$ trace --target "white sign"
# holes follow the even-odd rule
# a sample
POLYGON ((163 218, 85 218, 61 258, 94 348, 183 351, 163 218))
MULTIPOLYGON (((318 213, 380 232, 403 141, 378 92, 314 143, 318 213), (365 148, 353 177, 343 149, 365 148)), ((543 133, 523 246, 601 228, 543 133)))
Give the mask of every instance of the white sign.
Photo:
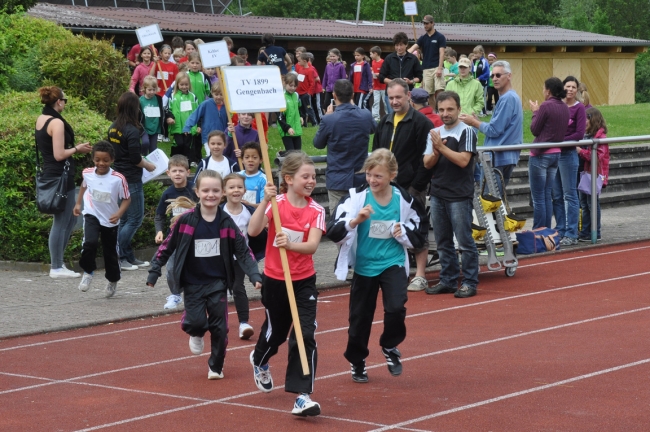
POLYGON ((164 40, 163 38, 158 24, 155 24, 136 29, 136 33, 140 46, 143 47, 151 45, 162 42, 164 40))
POLYGON ((230 56, 227 44, 225 41, 216 41, 218 42, 207 43, 198 45, 198 49, 201 59, 202 64, 204 68, 214 68, 231 64, 230 56))
POLYGON ((226 91, 224 95, 229 112, 238 113, 276 112, 286 110, 286 104, 280 69, 276 66, 257 66, 253 67, 239 66, 230 66, 221 68, 225 83, 226 91))
POLYGON ((404 1, 403 4, 405 16, 413 16, 418 15, 417 6, 417 5, 416 1, 404 1))
POLYGON ((146 183, 161 174, 165 172, 168 168, 168 164, 169 160, 165 153, 161 149, 157 149, 145 157, 149 162, 153 163, 156 167, 154 171, 150 172, 143 168, 142 182, 146 183))

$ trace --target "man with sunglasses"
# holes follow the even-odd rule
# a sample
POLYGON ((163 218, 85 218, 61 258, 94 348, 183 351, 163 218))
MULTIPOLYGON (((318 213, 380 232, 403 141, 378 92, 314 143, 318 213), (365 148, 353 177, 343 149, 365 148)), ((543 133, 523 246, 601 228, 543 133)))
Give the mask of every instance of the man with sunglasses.
MULTIPOLYGON (((484 147, 515 145, 523 143, 523 112, 521 100, 517 94, 512 88, 511 78, 512 72, 508 61, 498 61, 493 63, 491 77, 495 88, 499 94, 499 99, 496 105, 490 122, 482 122, 474 115, 461 114, 459 118, 464 123, 479 129, 485 136, 484 147)), ((504 178, 503 188, 507 185, 513 170, 519 160, 520 150, 506 151, 494 152, 492 165, 502 173, 504 178)), ((502 196, 503 192, 501 182, 497 182, 502 196)))
POLYGON ((446 37, 434 29, 434 19, 430 14, 423 17, 422 22, 425 32, 408 51, 411 53, 419 49, 422 54, 423 84, 423 88, 431 95, 429 102, 430 106, 435 106, 435 96, 441 91, 445 89, 444 68, 444 62, 446 43, 446 37))

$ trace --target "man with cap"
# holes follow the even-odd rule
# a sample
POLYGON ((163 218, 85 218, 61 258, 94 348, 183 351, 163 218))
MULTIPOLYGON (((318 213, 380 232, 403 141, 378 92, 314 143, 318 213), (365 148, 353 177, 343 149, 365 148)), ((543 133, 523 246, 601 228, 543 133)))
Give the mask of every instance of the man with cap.
POLYGON ((482 110, 484 105, 483 88, 481 84, 471 73, 471 61, 467 58, 461 58, 458 63, 459 74, 447 84, 446 91, 452 91, 458 94, 460 98, 461 113, 469 115, 479 114, 482 110))
POLYGON ((438 114, 435 113, 433 109, 428 102, 430 96, 428 92, 421 88, 416 88, 411 91, 411 106, 416 110, 423 114, 433 123, 435 127, 439 127, 443 125, 443 123, 438 114))
POLYGON ((415 50, 419 50, 422 54, 423 84, 423 88, 429 92, 431 98, 429 104, 434 106, 436 94, 445 89, 444 68, 444 60, 446 44, 446 37, 434 29, 434 19, 430 14, 423 17, 422 22, 425 32, 408 51, 412 54, 415 50))

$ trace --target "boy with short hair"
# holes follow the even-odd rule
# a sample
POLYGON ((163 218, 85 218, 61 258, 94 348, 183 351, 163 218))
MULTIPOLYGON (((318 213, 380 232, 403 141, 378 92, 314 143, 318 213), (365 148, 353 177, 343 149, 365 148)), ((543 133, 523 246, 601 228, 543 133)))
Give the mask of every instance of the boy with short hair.
POLYGON ((298 86, 296 90, 301 102, 301 116, 303 119, 303 124, 307 126, 307 120, 310 120, 314 126, 318 125, 311 102, 311 97, 313 92, 316 74, 314 68, 309 63, 310 58, 308 54, 302 53, 299 57, 295 69, 298 74, 298 86))
POLYGON ((251 141, 245 143, 241 149, 244 170, 238 173, 245 177, 245 184, 246 192, 243 198, 244 203, 256 208, 264 197, 264 188, 267 182, 266 177, 264 172, 260 170, 260 164, 262 160, 262 152, 259 142, 251 141))
POLYGON ((226 42, 227 44, 228 49, 230 58, 232 58, 236 56, 236 54, 232 52, 232 51, 234 44, 233 40, 229 37, 227 36, 222 39, 222 40, 226 42))
POLYGON ((248 57, 248 53, 246 48, 244 47, 240 47, 237 51, 237 56, 244 60, 245 64, 245 66, 251 66, 251 64, 247 61, 248 57))
MULTIPOLYGON (((157 206, 154 221, 156 233, 155 240, 157 244, 161 243, 169 232, 171 223, 171 219, 181 214, 187 209, 180 206, 173 206, 168 213, 169 200, 170 201, 183 196, 197 203, 198 200, 193 189, 193 183, 188 181, 188 177, 190 173, 189 160, 183 155, 174 155, 169 160, 167 174, 173 183, 163 193, 157 206)), ((173 278, 173 269, 175 254, 174 252, 166 263, 167 275, 167 281, 171 294, 167 298, 163 309, 174 309, 182 302, 180 282, 173 278)))
POLYGON ((373 80, 373 98, 372 115, 376 122, 379 122, 380 118, 380 104, 383 103, 385 113, 389 115, 392 111, 386 95, 386 85, 378 80, 378 76, 384 61, 381 57, 381 49, 379 46, 375 46, 370 49, 370 56, 372 60, 372 65, 371 65, 373 80))
POLYGON ((81 256, 79 263, 84 272, 79 288, 82 292, 88 291, 94 275, 99 238, 101 237, 105 267, 105 276, 108 281, 105 291, 106 298, 112 297, 116 290, 116 286, 121 277, 120 263, 118 250, 118 228, 120 219, 127 209, 130 203, 130 195, 127 181, 123 175, 113 170, 111 166, 115 159, 115 151, 113 145, 106 141, 99 141, 93 147, 91 155, 95 166, 83 170, 83 180, 73 212, 74 216, 84 215, 84 235, 81 256), (84 203, 83 213, 81 209, 82 199, 84 203))
POLYGON ((449 71, 445 76, 447 82, 451 80, 457 76, 459 72, 459 67, 457 59, 457 53, 453 48, 447 47, 445 54, 446 57, 444 62, 449 64, 445 68, 449 71))

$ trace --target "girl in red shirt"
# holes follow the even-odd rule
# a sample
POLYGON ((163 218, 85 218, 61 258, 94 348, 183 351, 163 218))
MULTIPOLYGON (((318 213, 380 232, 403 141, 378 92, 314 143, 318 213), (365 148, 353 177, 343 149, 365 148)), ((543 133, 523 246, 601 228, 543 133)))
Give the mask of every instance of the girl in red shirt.
POLYGON ((289 348, 285 387, 285 391, 298 394, 292 413, 299 416, 314 416, 320 414, 320 405, 309 398, 313 388, 317 358, 315 337, 317 301, 316 279, 313 258, 325 229, 325 210, 310 197, 316 185, 316 176, 314 164, 304 152, 295 151, 289 153, 282 165, 280 190, 281 194, 276 196, 283 232, 276 233, 270 201, 278 192, 273 184, 266 184, 264 198, 251 218, 248 227, 249 236, 258 236, 268 223, 269 229, 262 292, 262 302, 266 309, 266 319, 259 333, 267 337, 260 337, 250 356, 256 385, 262 392, 269 392, 274 388, 268 362, 286 340, 292 325, 292 319, 285 280, 280 258, 279 247, 286 249, 304 343, 310 371, 310 375, 303 375, 295 333, 292 329, 289 338, 289 348))
POLYGON ((167 89, 171 87, 175 80, 176 76, 178 73, 178 66, 174 63, 169 61, 173 51, 169 45, 163 45, 160 50, 161 60, 153 62, 149 74, 157 78, 158 88, 157 96, 164 96, 167 89))

